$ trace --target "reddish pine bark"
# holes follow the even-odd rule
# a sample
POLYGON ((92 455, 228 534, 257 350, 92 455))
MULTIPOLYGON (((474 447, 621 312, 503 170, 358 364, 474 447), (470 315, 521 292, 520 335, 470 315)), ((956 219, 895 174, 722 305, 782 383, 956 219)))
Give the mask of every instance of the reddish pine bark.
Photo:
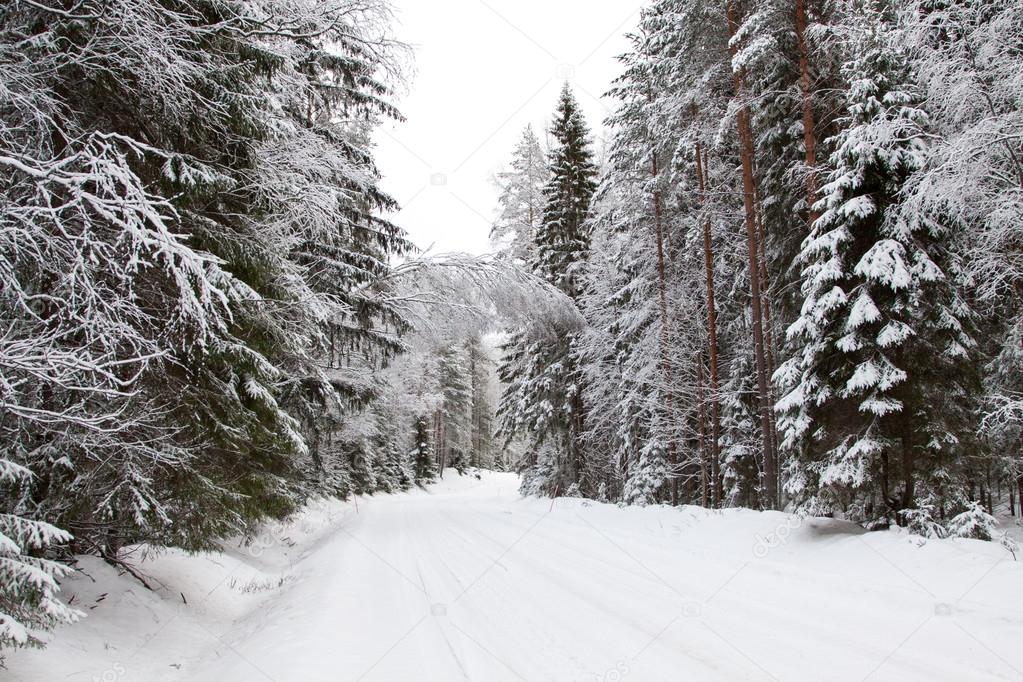
POLYGON ((795 0, 795 29, 798 47, 802 104, 803 132, 805 151, 805 160, 807 168, 806 188, 809 222, 811 227, 819 216, 814 207, 817 201, 816 174, 816 139, 812 95, 812 83, 809 71, 809 58, 805 38, 807 19, 805 0, 795 0))
MULTIPOLYGON (((672 387, 672 375, 668 348, 669 334, 664 248, 662 209, 660 192, 655 188, 653 194, 653 201, 658 263, 658 280, 660 303, 660 344, 661 366, 666 386, 666 406, 669 417, 669 429, 674 427, 674 411, 672 387)), ((669 434, 669 460, 672 472, 671 485, 671 500, 673 506, 678 504, 679 491, 677 474, 678 458, 674 437, 669 434)), ((658 175, 658 166, 655 152, 652 161, 652 173, 655 183, 658 175)))
POLYGON ((705 211, 703 226, 703 241, 706 284, 707 324, 709 368, 709 387, 711 410, 711 430, 709 447, 710 473, 712 485, 712 505, 719 508, 723 502, 723 484, 720 472, 720 456, 719 447, 721 427, 720 416, 717 326, 717 315, 714 288, 714 263, 710 216, 706 212, 708 203, 707 194, 707 157, 700 144, 696 143, 696 170, 698 177, 699 197, 701 205, 705 211))
MULTIPOLYGON (((744 218, 747 235, 751 292, 752 326, 763 449, 763 472, 764 478, 763 507, 774 508, 778 505, 776 461, 771 424, 773 407, 770 400, 765 349, 761 285, 760 251, 754 198, 755 188, 753 169, 753 141, 749 109, 745 102, 745 70, 740 68, 732 72, 736 99, 739 105, 737 121, 742 172, 744 218)), ((738 26, 732 1, 725 6, 730 39, 734 37, 738 26)), ((738 50, 732 44, 730 48, 733 58, 738 50)))

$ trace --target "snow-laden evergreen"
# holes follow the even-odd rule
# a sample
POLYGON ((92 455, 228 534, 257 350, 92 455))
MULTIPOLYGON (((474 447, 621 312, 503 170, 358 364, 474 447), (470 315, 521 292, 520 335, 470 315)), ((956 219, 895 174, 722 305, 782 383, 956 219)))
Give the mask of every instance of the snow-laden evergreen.
POLYGON ((364 376, 346 382, 333 373, 344 356, 367 369, 398 349, 403 323, 368 285, 389 271, 388 259, 411 248, 400 230, 378 216, 395 203, 380 191, 366 135, 377 120, 398 115, 387 100, 401 49, 388 34, 389 9, 378 2, 231 2, 220 3, 81 2, 68 12, 47 3, 15 3, 1 13, 0 153, 5 201, 0 209, 0 272, 5 333, 0 348, 0 423, 4 436, 2 496, 4 644, 34 642, 33 628, 70 616, 52 598, 60 568, 49 560, 58 550, 95 553, 116 564, 123 545, 139 542, 201 549, 264 518, 284 516, 312 492, 337 490, 344 463, 322 465, 323 416, 373 383, 364 376))
POLYGON ((943 465, 948 454, 959 450, 960 421, 969 407, 969 375, 965 368, 974 344, 967 330, 969 316, 941 264, 947 261, 948 230, 939 221, 920 222, 899 214, 898 205, 908 177, 924 163, 929 124, 905 48, 905 37, 885 11, 865 8, 854 31, 852 58, 843 69, 849 84, 843 128, 834 141, 833 167, 821 191, 820 214, 800 252, 803 302, 800 315, 787 329, 792 356, 776 373, 784 394, 778 402, 785 448, 791 452, 787 489, 811 515, 841 511, 858 520, 872 520, 915 507, 920 490, 943 465))
MULTIPOLYGON (((500 409, 503 431, 509 439, 525 432, 533 444, 539 446, 546 441, 555 454, 553 462, 538 463, 557 473, 540 484, 542 489, 567 491, 573 485, 582 486, 593 494, 598 483, 585 475, 586 455, 583 434, 585 427, 584 389, 578 359, 578 339, 571 323, 566 326, 565 320, 547 318, 517 328, 503 349, 504 356, 499 372, 505 387, 500 409)), ((590 146, 589 131, 567 82, 561 93, 551 129, 553 146, 549 153, 550 178, 544 189, 545 202, 541 222, 534 236, 534 258, 530 265, 533 270, 575 302, 581 294, 580 270, 589 250, 590 230, 587 220, 597 172, 590 146)), ((538 465, 537 460, 529 460, 527 466, 538 465)))
MULTIPOLYGON (((1023 7, 1014 2, 963 2, 924 2, 925 11, 909 25, 908 37, 918 57, 915 62, 934 134, 927 161, 910 179, 905 211, 923 221, 940 220, 952 225, 962 276, 985 322, 983 334, 978 339, 984 352, 984 417, 982 433, 991 445, 999 477, 1018 486, 1023 470, 1019 447, 1023 424, 1023 320, 1019 295, 1023 278, 1020 243, 1023 207, 1023 7)), ((984 464, 974 461, 970 474, 974 479, 982 475, 984 464)))
POLYGON ((544 190, 550 179, 547 157, 531 125, 526 125, 513 152, 509 168, 496 174, 495 183, 500 190, 499 203, 499 214, 491 229, 490 237, 496 252, 525 266, 536 261, 535 236, 544 214, 545 201, 544 190))
POLYGON ((589 229, 586 223, 593 194, 596 189, 597 168, 594 163, 589 130, 575 97, 566 82, 560 97, 550 131, 554 144, 549 153, 550 178, 543 191, 545 200, 541 224, 537 229, 534 239, 536 247, 535 270, 574 300, 581 292, 576 271, 589 251, 589 229))

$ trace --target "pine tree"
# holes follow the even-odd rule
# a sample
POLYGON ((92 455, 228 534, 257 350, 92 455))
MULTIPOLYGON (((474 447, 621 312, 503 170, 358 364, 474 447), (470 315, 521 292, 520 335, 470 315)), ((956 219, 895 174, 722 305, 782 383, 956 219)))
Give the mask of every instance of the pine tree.
POLYGON ((755 145, 748 94, 747 69, 741 54, 745 43, 740 31, 740 10, 735 0, 725 0, 725 15, 729 33, 729 46, 732 56, 734 93, 737 110, 735 116, 737 131, 742 183, 741 193, 747 239, 748 279, 750 286, 751 332, 757 380, 757 393, 761 416, 760 423, 763 458, 763 498, 766 507, 773 508, 778 505, 778 473, 769 373, 770 343, 770 304, 764 274, 768 267, 764 256, 762 227, 758 214, 758 198, 755 173, 755 145))
POLYGON ((683 424, 686 410, 681 407, 675 379, 682 373, 689 355, 678 351, 675 321, 687 298, 677 287, 672 229, 675 216, 671 202, 661 198, 670 185, 659 158, 668 156, 672 138, 654 136, 661 83, 657 81, 649 36, 634 36, 634 51, 620 58, 626 69, 611 92, 620 103, 608 121, 615 133, 592 210, 592 243, 584 274, 584 291, 579 304, 588 326, 580 335, 579 357, 584 378, 587 419, 586 443, 591 459, 603 459, 605 467, 588 466, 604 475, 604 496, 611 494, 628 503, 645 504, 678 500, 678 457, 684 446, 683 424))
POLYGON ((490 238, 497 254, 525 265, 535 261, 535 234, 541 222, 545 203, 544 190, 549 180, 549 169, 541 144, 531 126, 527 125, 513 153, 510 169, 497 174, 495 180, 501 191, 499 199, 499 215, 491 229, 490 238))
POLYGON ((943 265, 947 260, 947 232, 940 224, 900 219, 899 204, 907 178, 922 165, 928 122, 903 44, 904 39, 891 15, 873 5, 863 9, 856 27, 859 34, 843 73, 849 85, 844 126, 834 141, 833 169, 822 191, 821 213, 801 252, 803 303, 801 315, 787 331, 794 355, 776 373, 785 394, 779 402, 785 446, 791 454, 788 489, 811 514, 843 511, 856 520, 876 520, 917 506, 919 485, 955 450, 966 431, 962 413, 970 376, 965 367, 973 343, 967 332, 968 316, 943 265))

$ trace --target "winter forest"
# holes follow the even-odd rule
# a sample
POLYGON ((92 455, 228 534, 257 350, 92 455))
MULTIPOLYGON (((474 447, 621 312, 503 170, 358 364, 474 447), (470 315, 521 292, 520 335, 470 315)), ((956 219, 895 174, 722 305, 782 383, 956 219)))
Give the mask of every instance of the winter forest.
MULTIPOLYGON (((400 203, 380 187, 388 169, 378 165, 372 135, 384 122, 403 122, 399 93, 411 83, 417 49, 403 41, 388 0, 6 0, 0 4, 0 654, 17 663, 25 650, 45 661, 54 629, 89 627, 91 607, 68 599, 85 565, 160 591, 142 557, 168 551, 182 558, 248 545, 268 524, 288 524, 315 505, 380 505, 425 491, 454 489, 470 506, 437 511, 442 519, 471 513, 475 492, 489 481, 514 481, 514 503, 535 504, 539 514, 569 504, 582 529, 621 512, 728 519, 790 518, 849 533, 893 533, 902 547, 964 548, 1014 563, 1023 508, 1023 6, 1017 0, 646 0, 626 30, 630 49, 619 58, 604 95, 612 114, 604 121, 587 119, 570 79, 543 121, 525 128, 493 180, 498 203, 491 207, 490 254, 435 253, 417 245, 392 218, 400 203)), ((1015 680, 1022 663, 979 634, 981 657, 1015 680)), ((506 666, 519 679, 625 679, 506 666)), ((764 679, 822 679, 780 666, 764 679)), ((1019 572, 1008 600, 1018 634, 1019 572)), ((462 667, 462 675, 435 679, 503 679, 462 667)), ((740 679, 736 670, 691 679, 740 679)), ((340 679, 290 673, 267 679, 340 679)), ((677 571, 668 558, 648 574, 677 571)), ((253 679, 247 671, 214 679, 253 679)))

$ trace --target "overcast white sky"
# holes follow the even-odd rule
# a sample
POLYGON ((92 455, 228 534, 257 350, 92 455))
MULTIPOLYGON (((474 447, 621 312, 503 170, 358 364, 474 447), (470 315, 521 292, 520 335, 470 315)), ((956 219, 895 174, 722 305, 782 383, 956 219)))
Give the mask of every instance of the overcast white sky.
POLYGON ((569 80, 596 136, 612 102, 601 98, 621 69, 614 58, 629 47, 623 34, 635 28, 641 3, 584 0, 394 0, 398 17, 397 36, 415 47, 415 79, 398 103, 408 122, 386 124, 376 134, 378 164, 384 176, 383 187, 404 206, 394 218, 422 249, 433 245, 433 252, 463 251, 478 254, 489 251, 488 229, 495 213, 497 194, 489 178, 507 161, 523 127, 530 122, 541 137, 553 113, 562 82, 569 80))

